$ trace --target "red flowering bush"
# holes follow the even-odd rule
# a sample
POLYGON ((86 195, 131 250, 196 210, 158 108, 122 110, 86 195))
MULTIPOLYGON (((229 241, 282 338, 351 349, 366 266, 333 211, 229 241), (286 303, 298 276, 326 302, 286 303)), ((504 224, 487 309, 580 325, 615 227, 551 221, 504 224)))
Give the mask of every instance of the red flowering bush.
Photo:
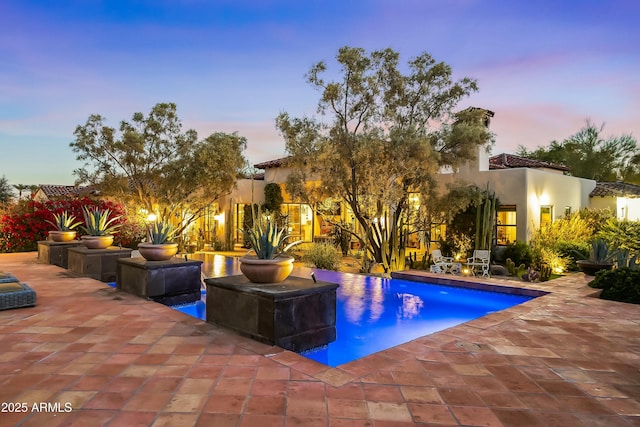
POLYGON ((46 221, 53 221, 53 215, 67 211, 70 215, 74 215, 78 220, 83 221, 83 206, 94 206, 100 209, 110 209, 113 215, 121 217, 115 222, 121 225, 121 231, 116 234, 115 243, 127 246, 135 241, 140 241, 140 236, 144 236, 144 227, 140 224, 129 221, 124 208, 121 204, 107 201, 86 198, 59 199, 42 202, 32 200, 26 201, 19 201, 10 212, 0 216, 0 252, 19 252, 36 250, 38 241, 47 239, 48 233, 53 227, 46 221))

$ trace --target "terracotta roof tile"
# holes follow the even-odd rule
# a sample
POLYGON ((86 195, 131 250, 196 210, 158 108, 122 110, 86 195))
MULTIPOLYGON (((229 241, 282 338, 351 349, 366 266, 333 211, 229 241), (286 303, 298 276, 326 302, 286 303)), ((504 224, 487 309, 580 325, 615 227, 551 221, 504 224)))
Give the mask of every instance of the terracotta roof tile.
POLYGON ((258 169, 265 169, 269 168, 280 167, 284 165, 289 158, 289 156, 281 158, 280 158, 260 163, 254 164, 254 167, 258 169))
POLYGON ((70 196, 74 197, 84 195, 95 195, 99 193, 91 186, 79 186, 57 185, 40 185, 39 187, 43 192, 47 198, 66 197, 70 196))
POLYGON ((590 193, 590 197, 629 197, 633 198, 640 197, 640 186, 621 182, 597 182, 594 190, 590 193))
POLYGON ((492 157, 489 160, 489 169, 496 169, 519 168, 525 167, 530 168, 542 168, 553 169, 563 171, 568 171, 571 169, 566 166, 527 158, 510 154, 503 153, 492 157))

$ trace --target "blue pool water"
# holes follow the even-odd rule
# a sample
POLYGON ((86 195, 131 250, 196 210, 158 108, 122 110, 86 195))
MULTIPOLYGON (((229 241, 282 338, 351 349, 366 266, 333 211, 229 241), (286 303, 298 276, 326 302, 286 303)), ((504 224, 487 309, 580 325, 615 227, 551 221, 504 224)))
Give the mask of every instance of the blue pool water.
MULTIPOLYGON (((396 279, 390 279, 320 270, 313 270, 318 280, 341 284, 337 291, 336 323, 337 337, 336 341, 320 349, 303 353, 306 357, 332 367, 340 365, 412 340, 483 316, 489 313, 502 310, 527 301, 532 297, 428 284, 396 279)), ((203 300, 196 303, 174 308, 205 321, 204 293, 203 300)), ((215 272, 224 275, 239 274, 231 260, 226 262, 225 268, 215 272)))
POLYGON ((342 279, 341 284, 337 291, 337 317, 336 321, 337 337, 336 341, 321 349, 305 353, 304 356, 324 364, 334 367, 444 329, 478 318, 495 311, 499 311, 530 300, 532 297, 421 283, 395 279, 388 279, 318 270, 315 274, 319 280, 338 283, 337 279, 342 279))

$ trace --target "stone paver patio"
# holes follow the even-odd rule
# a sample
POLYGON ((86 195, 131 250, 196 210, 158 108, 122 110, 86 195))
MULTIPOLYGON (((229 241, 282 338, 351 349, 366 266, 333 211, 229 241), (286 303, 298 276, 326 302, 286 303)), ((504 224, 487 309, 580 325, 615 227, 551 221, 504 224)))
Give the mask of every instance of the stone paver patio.
POLYGON ((306 426, 400 426, 409 425, 470 426, 640 426, 640 306, 600 300, 586 295, 594 293, 581 273, 534 286, 552 293, 521 305, 413 341, 333 369, 295 354, 244 338, 164 306, 123 293, 92 279, 75 277, 60 267, 38 263, 36 253, 0 254, 0 270, 10 272, 37 291, 37 307, 0 311, 0 403, 0 426, 306 426), (26 403, 26 412, 18 412, 11 403, 26 403), (42 412, 34 411, 33 404, 45 404, 42 412))

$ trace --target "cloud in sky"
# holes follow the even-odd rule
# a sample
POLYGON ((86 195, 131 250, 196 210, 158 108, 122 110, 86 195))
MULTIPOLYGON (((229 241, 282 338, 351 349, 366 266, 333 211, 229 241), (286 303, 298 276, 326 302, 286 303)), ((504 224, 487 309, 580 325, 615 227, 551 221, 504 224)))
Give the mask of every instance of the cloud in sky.
POLYGON ((93 113, 104 115, 111 126, 139 111, 147 113, 156 102, 175 102, 185 128, 195 128, 202 138, 215 131, 238 132, 249 140, 247 155, 253 163, 283 156, 285 146, 273 123, 278 113, 284 110, 295 116, 314 113, 319 95, 305 82, 304 75, 312 64, 323 59, 331 64, 339 46, 361 46, 368 50, 390 47, 400 52, 402 62, 424 51, 452 66, 456 78, 467 76, 477 79, 481 90, 460 104, 489 108, 496 113, 491 125, 497 139, 493 152, 514 151, 519 144, 532 147, 563 139, 578 131, 588 117, 595 123, 606 123, 605 133, 640 135, 640 84, 636 71, 640 69, 639 30, 640 7, 634 0, 567 0, 563 1, 459 0, 445 2, 433 0, 371 0, 300 2, 291 0, 155 1, 12 0, 0 4, 0 146, 2 157, 0 175, 5 175, 11 183, 72 184, 72 170, 79 166, 67 144, 73 140, 73 130, 93 113))

